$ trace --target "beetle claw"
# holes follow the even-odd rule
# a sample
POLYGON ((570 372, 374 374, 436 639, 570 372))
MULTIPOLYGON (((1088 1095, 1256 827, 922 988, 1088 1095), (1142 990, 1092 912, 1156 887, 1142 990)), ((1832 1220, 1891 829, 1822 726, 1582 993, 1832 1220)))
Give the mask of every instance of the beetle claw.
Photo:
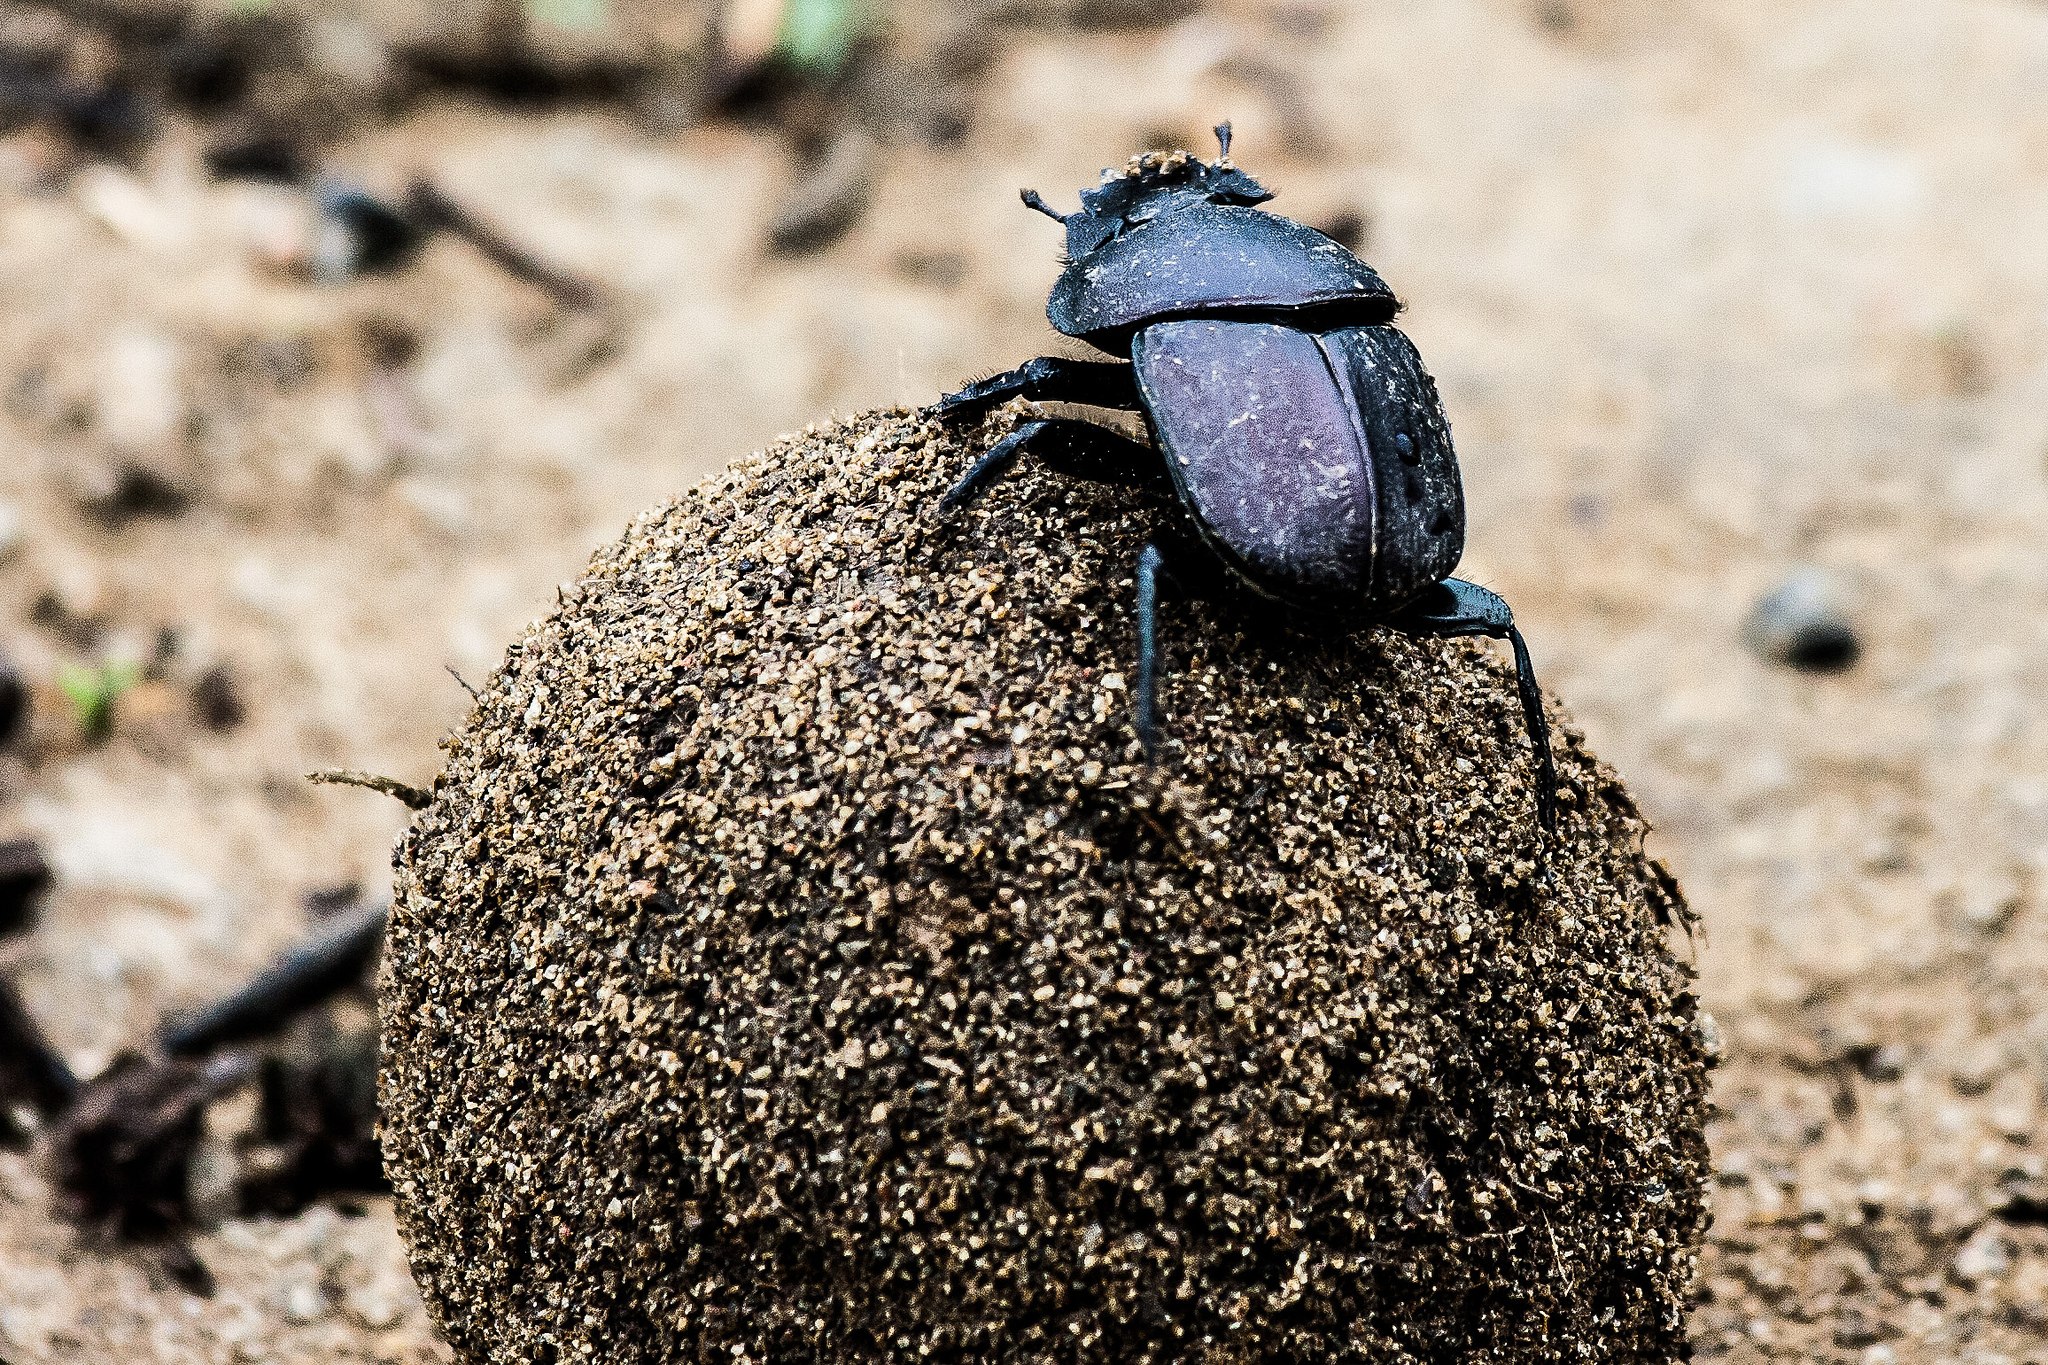
POLYGON ((1429 637, 1485 636, 1508 641, 1514 655, 1518 693, 1536 760, 1535 786, 1538 821, 1545 833, 1555 835, 1557 816, 1557 774, 1542 697, 1525 640, 1516 626, 1507 603, 1497 594, 1462 579, 1448 578, 1432 586, 1384 624, 1411 635, 1429 637))

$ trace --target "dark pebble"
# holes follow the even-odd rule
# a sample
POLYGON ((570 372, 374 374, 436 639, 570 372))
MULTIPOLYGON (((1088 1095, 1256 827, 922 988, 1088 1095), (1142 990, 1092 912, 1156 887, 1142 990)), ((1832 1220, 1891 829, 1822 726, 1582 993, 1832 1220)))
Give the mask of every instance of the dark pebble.
POLYGON ((195 717, 207 729, 219 732, 236 728, 246 717, 246 706, 240 686, 231 670, 224 665, 216 665, 203 673, 193 686, 192 699, 195 717))
POLYGON ((14 665, 4 654, 0 654, 0 746, 11 744, 24 732, 31 709, 31 692, 27 682, 14 665))
POLYGON ((1863 644, 1843 602, 1844 592, 1831 576, 1819 570, 1807 569, 1794 572, 1756 603, 1744 627, 1744 638, 1753 650, 1766 660, 1806 671, 1833 672, 1851 668, 1860 658, 1863 644))
POLYGON ((35 924, 41 898, 51 881, 51 870, 40 845, 34 839, 18 838, 0 842, 0 938, 21 932, 35 924))

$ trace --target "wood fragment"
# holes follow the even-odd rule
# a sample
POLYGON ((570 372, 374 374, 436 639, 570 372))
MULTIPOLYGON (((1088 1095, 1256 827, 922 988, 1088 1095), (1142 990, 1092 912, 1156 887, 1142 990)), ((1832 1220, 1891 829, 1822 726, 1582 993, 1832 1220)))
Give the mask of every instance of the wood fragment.
POLYGON ((249 1082, 254 1070, 249 1058, 231 1053, 202 1062, 187 1058, 154 1059, 129 1051, 84 1085, 56 1126, 52 1142, 52 1174, 62 1212, 73 1221, 112 1237, 158 1244, 164 1270, 177 1283, 196 1293, 210 1293, 212 1278, 184 1240, 192 1222, 188 1174, 208 1104, 249 1082))
POLYGON ((285 953, 270 967, 224 999, 167 1023, 159 1032, 159 1045, 171 1056, 196 1056, 240 1040, 275 1032, 299 1014, 320 1004, 362 978, 381 947, 386 920, 386 906, 373 903, 331 923, 310 939, 285 953))
MULTIPOLYGON (((48 1041, 8 980, 0 977, 0 1110, 24 1102, 46 1116, 65 1108, 77 1092, 77 1081, 69 1066, 48 1041)), ((6 1114, 0 1111, 0 1125, 6 1122, 6 1114)))
POLYGON ((372 790, 397 799, 412 809, 423 809, 432 802, 432 795, 430 791, 390 777, 358 770, 340 769, 324 769, 308 772, 307 779, 318 784, 354 786, 372 790))
POLYGON ((603 300, 595 285, 546 262, 473 213, 429 180, 415 180, 409 189, 406 203, 408 214, 422 230, 444 230, 464 240, 511 275, 537 287, 560 307, 572 310, 591 309, 603 300))

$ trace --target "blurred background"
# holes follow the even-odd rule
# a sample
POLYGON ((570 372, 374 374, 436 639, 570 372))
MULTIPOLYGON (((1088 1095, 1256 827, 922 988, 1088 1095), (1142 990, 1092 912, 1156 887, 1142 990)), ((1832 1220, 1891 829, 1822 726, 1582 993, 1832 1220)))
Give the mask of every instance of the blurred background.
MULTIPOLYGON (((872 406, 924 403, 973 374, 1065 350, 1042 317, 1061 235, 1015 199, 1026 185, 1060 205, 1137 149, 1208 149, 1220 118, 1282 211, 1350 243, 1391 281, 1454 419, 1472 513, 1466 571, 1515 603, 1545 683, 1632 786, 1703 923, 1689 948, 1721 1030, 1716 1207, 1694 1336, 1706 1359, 2048 1362, 2048 629, 2048 7, 2035 0, 1004 0, 12 0, 0 4, 0 656, 1 973, 73 1071, 90 1078, 176 1010, 220 995, 350 905, 375 904, 404 806, 302 778, 333 765, 429 783, 446 733, 514 636, 630 517, 789 429, 872 406)), ((277 1158, 277 1094, 221 1082, 154 1179, 174 1256, 54 1177, 33 1113, 0 1156, 0 1361, 439 1360, 373 1181, 308 1176, 283 1200, 251 1197, 253 1151, 277 1158)))

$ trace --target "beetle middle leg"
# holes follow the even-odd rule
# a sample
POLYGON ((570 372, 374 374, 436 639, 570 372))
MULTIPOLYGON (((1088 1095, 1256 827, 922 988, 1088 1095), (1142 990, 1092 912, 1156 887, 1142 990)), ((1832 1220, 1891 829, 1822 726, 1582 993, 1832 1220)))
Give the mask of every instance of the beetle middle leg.
POLYGON ((1229 595, 1230 583, 1212 557, 1206 553, 1192 528, 1169 517, 1154 528, 1154 534, 1141 551, 1136 568, 1135 614, 1138 651, 1133 701, 1133 722, 1148 764, 1156 758, 1160 729, 1159 686, 1161 675, 1161 654, 1157 616, 1162 594, 1169 591, 1182 600, 1214 600, 1229 595))
POLYGON ((1157 542, 1148 542, 1140 553, 1136 573, 1136 602, 1135 609, 1138 643, 1134 722, 1147 763, 1155 759, 1158 739, 1157 685, 1158 676, 1157 604, 1161 578, 1167 576, 1162 552, 1157 542))
POLYGON ((1017 397, 1138 411, 1141 404, 1132 367, 1125 363, 1076 360, 1058 356, 1040 356, 1014 369, 968 385, 942 398, 933 409, 942 422, 976 419, 1001 404, 1017 397))
POLYGON ((940 511, 949 512, 972 500, 1012 469, 1027 453, 1058 472, 1085 480, 1116 485, 1162 489, 1170 484, 1157 449, 1108 428, 1078 419, 1050 418, 1025 422, 993 446, 941 499, 940 511))
POLYGON ((1555 833, 1557 777, 1542 698, 1525 641, 1515 625, 1508 604, 1495 593, 1459 578, 1446 578, 1425 591, 1383 624, 1413 636, 1446 637, 1480 635, 1508 641, 1514 653, 1518 688, 1528 730, 1536 752, 1538 818, 1546 831, 1555 833))

